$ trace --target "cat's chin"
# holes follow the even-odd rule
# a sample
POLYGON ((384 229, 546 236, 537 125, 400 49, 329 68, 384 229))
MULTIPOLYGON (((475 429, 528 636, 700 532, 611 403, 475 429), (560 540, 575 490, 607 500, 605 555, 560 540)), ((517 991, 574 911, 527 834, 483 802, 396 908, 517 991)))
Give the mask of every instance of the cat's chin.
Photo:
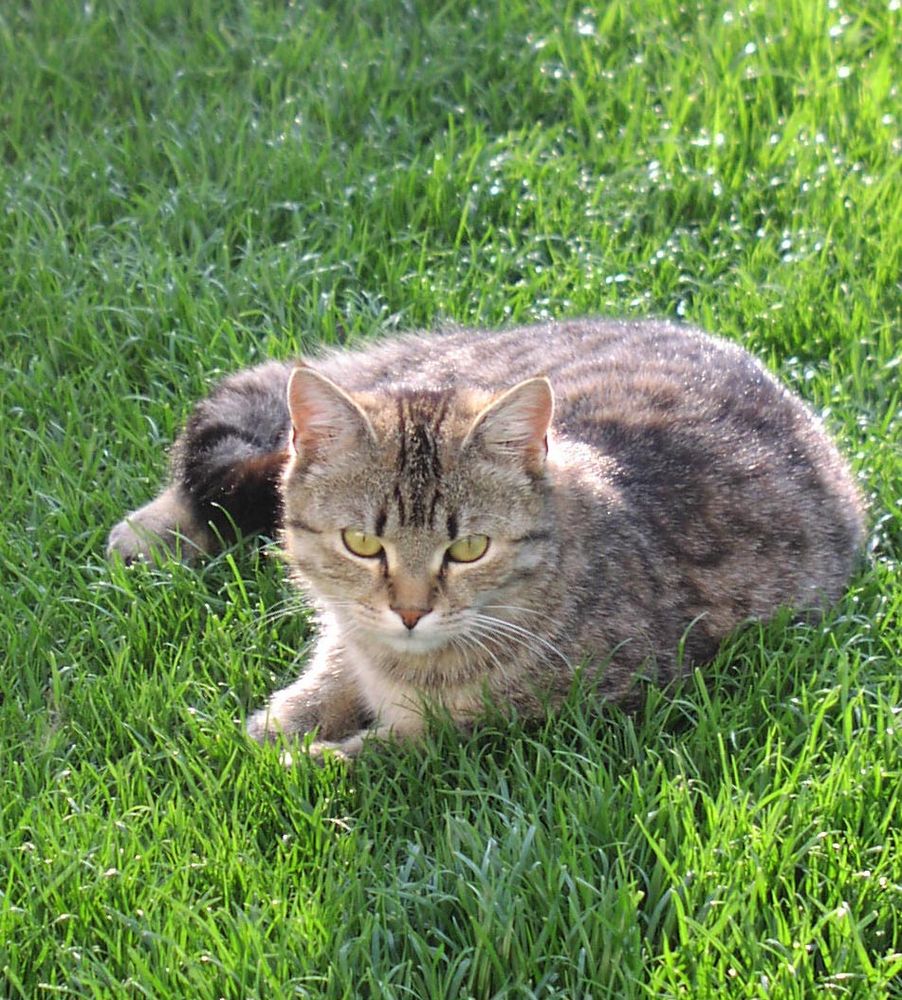
POLYGON ((446 647, 448 643, 446 637, 435 634, 427 634, 419 635, 414 632, 396 633, 379 632, 374 634, 374 639, 396 654, 407 655, 421 655, 435 652, 446 647))

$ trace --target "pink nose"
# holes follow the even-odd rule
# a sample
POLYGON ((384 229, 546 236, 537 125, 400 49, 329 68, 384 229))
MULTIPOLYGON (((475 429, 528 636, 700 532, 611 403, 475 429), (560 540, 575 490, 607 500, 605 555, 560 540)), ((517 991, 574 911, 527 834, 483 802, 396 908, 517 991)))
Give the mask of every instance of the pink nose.
POLYGON ((392 608, 397 613, 408 630, 413 630, 419 620, 429 613, 430 609, 408 608, 392 608))

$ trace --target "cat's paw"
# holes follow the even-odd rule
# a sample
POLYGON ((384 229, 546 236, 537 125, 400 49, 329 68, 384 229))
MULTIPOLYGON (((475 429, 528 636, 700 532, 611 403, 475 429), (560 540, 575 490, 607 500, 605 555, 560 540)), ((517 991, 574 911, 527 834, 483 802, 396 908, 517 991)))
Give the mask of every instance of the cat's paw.
POLYGON ((294 767, 304 756, 317 763, 321 764, 330 759, 334 759, 349 763, 356 754, 345 747, 344 742, 322 741, 315 741, 307 745, 292 751, 286 750, 280 754, 280 763, 286 767, 294 767))
POLYGON ((284 737, 291 739, 303 740, 306 733, 308 739, 313 736, 318 725, 311 719, 294 719, 287 711, 280 714, 278 705, 275 698, 270 704, 252 713, 246 720, 246 732, 249 738, 260 744, 274 744, 284 737))
POLYGON ((269 707, 267 707, 254 712, 246 721, 246 732, 251 739, 261 744, 271 743, 275 742, 282 731, 280 727, 276 724, 269 707))

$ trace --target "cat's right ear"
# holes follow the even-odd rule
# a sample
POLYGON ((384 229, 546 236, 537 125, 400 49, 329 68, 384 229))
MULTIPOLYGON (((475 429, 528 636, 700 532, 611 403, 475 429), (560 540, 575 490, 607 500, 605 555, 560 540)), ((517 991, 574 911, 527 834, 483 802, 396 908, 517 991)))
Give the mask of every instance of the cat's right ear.
POLYGON ((298 366, 293 370, 288 383, 287 397, 292 426, 291 444, 294 452, 305 457, 328 454, 331 450, 352 447, 365 436, 375 439, 372 425, 363 410, 348 394, 328 378, 306 366, 298 366))

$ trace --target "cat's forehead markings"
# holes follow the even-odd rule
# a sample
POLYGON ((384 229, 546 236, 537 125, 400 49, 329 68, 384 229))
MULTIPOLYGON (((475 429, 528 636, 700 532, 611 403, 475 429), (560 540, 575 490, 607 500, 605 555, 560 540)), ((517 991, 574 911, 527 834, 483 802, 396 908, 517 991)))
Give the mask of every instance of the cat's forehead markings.
POLYGON ((394 495, 400 526, 433 526, 436 510, 441 498, 442 467, 439 452, 439 435, 451 403, 451 393, 443 390, 417 390, 400 393, 396 400, 398 449, 394 495))

